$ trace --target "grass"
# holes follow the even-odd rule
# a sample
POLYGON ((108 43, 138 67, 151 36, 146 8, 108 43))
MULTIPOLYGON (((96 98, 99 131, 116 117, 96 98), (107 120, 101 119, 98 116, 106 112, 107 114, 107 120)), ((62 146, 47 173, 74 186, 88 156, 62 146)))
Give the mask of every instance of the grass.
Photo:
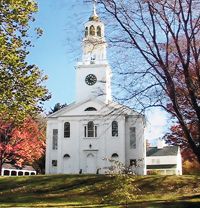
POLYGON ((13 177, 0 177, 0 207, 89 207, 119 207, 168 208, 200 208, 200 176, 196 176, 192 175, 188 176, 128 176, 90 175, 47 175, 45 176, 35 176, 13 177))

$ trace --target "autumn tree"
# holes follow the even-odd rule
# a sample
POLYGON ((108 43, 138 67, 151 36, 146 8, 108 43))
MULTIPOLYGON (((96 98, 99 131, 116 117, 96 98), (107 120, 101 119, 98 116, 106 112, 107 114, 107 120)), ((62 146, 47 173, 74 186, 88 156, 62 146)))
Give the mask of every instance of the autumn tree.
MULTIPOLYGON (((16 161, 17 165, 21 165, 26 161, 32 162, 32 160, 38 158, 41 153, 40 146, 42 144, 36 143, 31 143, 30 140, 33 135, 31 135, 31 131, 27 133, 24 125, 28 125, 26 118, 33 118, 41 112, 44 101, 50 98, 48 91, 43 83, 47 78, 37 66, 27 63, 27 56, 29 52, 28 50, 32 45, 29 35, 30 23, 34 21, 34 13, 37 12, 37 3, 33 0, 2 0, 0 4, 0 81, 0 119, 1 117, 0 126, 0 169, 3 162, 11 162, 16 161), (25 141, 29 134, 30 137, 25 141), (35 151, 35 155, 31 154, 35 151)), ((41 35, 42 32, 39 28, 35 29, 37 36, 41 35)), ((32 142, 36 142, 36 138, 32 137, 32 142)), ((32 127, 33 131, 37 130, 32 127)))
MULTIPOLYGON (((190 148, 186 138, 185 137, 181 127, 180 124, 175 124, 170 128, 170 132, 168 132, 165 136, 165 140, 168 144, 173 145, 178 145, 181 147, 181 151, 183 168, 183 173, 186 174, 191 174, 198 173, 200 170, 200 164, 199 164, 195 154, 194 153, 191 148, 190 148)), ((190 127, 191 134, 192 134, 194 138, 196 138, 195 133, 196 135, 196 125, 189 124, 188 127, 189 129, 190 127)))
POLYGON ((2 120, 0 122, 0 153, 1 151, 0 158, 0 171, 1 173, 2 165, 5 163, 10 163, 18 167, 22 167, 27 164, 31 165, 32 164, 37 160, 39 160, 44 153, 45 149, 45 126, 40 124, 39 122, 30 118, 27 118, 23 123, 23 124, 17 127, 11 128, 9 126, 13 124, 2 120))
POLYGON ((200 52, 199 48, 200 26, 200 2, 195 0, 130 0, 126 1, 116 0, 99 0, 100 9, 109 22, 112 31, 108 34, 111 46, 114 46, 120 56, 115 65, 120 71, 122 78, 120 84, 124 83, 122 87, 122 98, 125 103, 131 101, 134 105, 139 104, 144 109, 151 107, 161 107, 173 116, 180 126, 185 141, 196 156, 200 163, 200 67, 199 58, 200 52), (196 133, 192 134, 192 129, 190 128, 193 123, 195 125, 196 133))
MULTIPOLYGON (((26 60, 29 47, 32 46, 29 35, 29 24, 34 21, 34 14, 37 10, 37 5, 35 1, 29 0, 14 0, 16 1, 8 0, 2 0, 0 6, 0 81, 0 115, 2 119, 15 122, 19 120, 23 120, 28 115, 37 115, 42 109, 43 102, 49 98, 48 92, 43 83, 47 78, 42 73, 37 66, 28 64, 26 60)), ((36 28, 37 35, 41 35, 41 30, 36 28)))

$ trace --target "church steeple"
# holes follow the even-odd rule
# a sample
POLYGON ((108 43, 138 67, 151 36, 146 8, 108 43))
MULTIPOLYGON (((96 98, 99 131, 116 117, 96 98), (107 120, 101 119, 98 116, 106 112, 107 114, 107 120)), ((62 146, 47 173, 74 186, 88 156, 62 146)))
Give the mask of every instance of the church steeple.
POLYGON ((83 50, 82 59, 77 65, 77 82, 76 80, 77 88, 76 93, 77 93, 76 97, 76 101, 79 102, 89 99, 97 99, 107 103, 112 100, 111 93, 111 79, 112 73, 110 68, 108 64, 106 53, 107 44, 105 39, 104 30, 104 23, 100 19, 97 13, 96 8, 96 2, 94 0, 93 11, 89 19, 84 26, 85 30, 82 44, 83 50))
POLYGON ((89 64, 91 63, 95 63, 99 62, 106 61, 106 49, 107 45, 105 40, 104 31, 104 25, 97 14, 96 9, 96 1, 94 1, 92 14, 89 19, 90 20, 85 23, 85 32, 83 40, 83 56, 82 61, 89 64))

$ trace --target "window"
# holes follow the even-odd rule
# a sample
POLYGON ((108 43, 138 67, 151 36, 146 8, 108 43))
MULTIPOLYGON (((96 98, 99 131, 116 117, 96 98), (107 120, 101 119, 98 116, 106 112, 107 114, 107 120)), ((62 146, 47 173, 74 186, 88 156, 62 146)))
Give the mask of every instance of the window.
POLYGON ((85 37, 89 36, 88 35, 88 27, 86 27, 85 30, 85 37))
POLYGON ((135 149, 136 147, 136 128, 134 127, 130 127, 130 147, 131 149, 135 149))
POLYGON ((118 158, 119 157, 117 153, 113 153, 111 157, 114 158, 118 158))
POLYGON ((90 35, 94 36, 95 34, 95 28, 92 24, 90 27, 90 35))
POLYGON ((84 110, 86 111, 97 111, 97 109, 93 107, 89 107, 84 110))
POLYGON ((91 121, 85 126, 84 127, 84 136, 87 137, 97 137, 97 126, 93 124, 95 123, 92 121, 91 121))
POLYGON ((69 138, 70 136, 70 123, 69 122, 65 122, 64 125, 64 138, 69 138))
POLYGON ((97 36, 101 37, 101 27, 99 26, 97 26, 97 36))
POLYGON ((90 137, 94 137, 94 123, 92 122, 88 122, 88 135, 86 136, 90 137))
POLYGON ((112 124, 112 134, 113 138, 114 136, 118 137, 118 122, 117 121, 113 121, 112 124))
POLYGON ((52 160, 52 166, 56 167, 57 165, 57 160, 52 160))
POLYGON ((57 150, 58 148, 58 129, 53 129, 53 141, 52 148, 53 150, 57 150))
POLYGON ((137 162, 136 159, 130 159, 130 166, 132 166, 136 167, 137 166, 137 162))
POLYGON ((67 159, 71 158, 70 157, 70 155, 69 154, 65 154, 63 157, 67 159))

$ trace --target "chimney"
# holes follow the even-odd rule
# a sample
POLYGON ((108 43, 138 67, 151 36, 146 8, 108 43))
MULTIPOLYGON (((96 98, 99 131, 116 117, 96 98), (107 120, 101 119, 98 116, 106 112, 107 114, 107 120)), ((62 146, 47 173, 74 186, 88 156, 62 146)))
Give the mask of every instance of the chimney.
POLYGON ((157 149, 163 149, 163 148, 165 145, 165 141, 161 139, 158 139, 157 144, 157 149))

